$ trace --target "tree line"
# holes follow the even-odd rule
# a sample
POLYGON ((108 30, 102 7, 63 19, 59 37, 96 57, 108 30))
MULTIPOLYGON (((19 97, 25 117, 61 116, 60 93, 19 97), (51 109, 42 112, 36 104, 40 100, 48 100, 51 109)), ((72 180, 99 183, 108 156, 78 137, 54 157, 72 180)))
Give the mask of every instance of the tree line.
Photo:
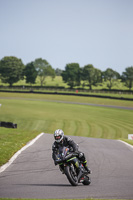
POLYGON ((113 85, 115 80, 121 79, 130 90, 133 86, 133 66, 129 67, 126 68, 124 72, 122 72, 122 75, 110 68, 108 68, 104 71, 100 71, 102 70, 96 68, 91 64, 86 65, 83 67, 79 67, 81 66, 77 63, 72 63, 66 64, 65 69, 66 70, 62 70, 58 68, 56 69, 55 69, 49 64, 47 60, 40 58, 38 58, 31 62, 25 65, 23 64, 22 60, 16 57, 12 56, 6 56, 0 60, 0 78, 3 83, 7 83, 11 86, 20 80, 26 79, 26 83, 33 84, 35 84, 37 76, 38 76, 40 81, 40 85, 43 86, 45 82, 45 77, 50 76, 54 79, 56 75, 61 75, 63 79, 64 82, 68 84, 70 88, 76 87, 77 86, 81 86, 81 82, 83 88, 87 85, 90 89, 91 91, 92 87, 92 86, 96 86, 99 83, 103 83, 101 82, 106 81, 108 82, 107 86, 110 90, 111 89, 113 85))

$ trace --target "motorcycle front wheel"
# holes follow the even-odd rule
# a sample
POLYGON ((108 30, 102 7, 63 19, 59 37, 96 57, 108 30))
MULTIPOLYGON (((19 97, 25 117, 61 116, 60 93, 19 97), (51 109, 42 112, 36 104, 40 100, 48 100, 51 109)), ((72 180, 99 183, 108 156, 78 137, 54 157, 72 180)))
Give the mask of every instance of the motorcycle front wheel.
POLYGON ((74 167, 68 166, 66 166, 64 170, 68 180, 71 184, 71 185, 76 186, 78 185, 78 180, 74 167))
POLYGON ((91 183, 91 179, 87 176, 84 176, 84 181, 81 183, 84 185, 89 185, 91 183))

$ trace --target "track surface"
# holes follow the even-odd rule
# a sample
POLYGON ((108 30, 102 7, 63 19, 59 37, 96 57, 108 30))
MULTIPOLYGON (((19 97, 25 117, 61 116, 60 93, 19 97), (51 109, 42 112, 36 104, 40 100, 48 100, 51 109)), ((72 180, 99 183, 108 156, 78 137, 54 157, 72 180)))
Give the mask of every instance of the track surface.
POLYGON ((120 141, 103 139, 97 139, 81 137, 72 136, 71 138, 75 140, 79 145, 81 151, 85 152, 86 156, 89 161, 89 165, 92 170, 91 178, 92 182, 90 186, 84 186, 80 184, 76 187, 71 186, 68 181, 65 175, 62 175, 58 168, 58 166, 54 166, 53 161, 51 157, 51 148, 53 141, 53 135, 49 134, 43 134, 35 143, 20 154, 17 158, 5 171, 0 174, 0 197, 21 198, 43 198, 41 199, 50 198, 100 198, 133 199, 133 149, 122 143, 120 141))

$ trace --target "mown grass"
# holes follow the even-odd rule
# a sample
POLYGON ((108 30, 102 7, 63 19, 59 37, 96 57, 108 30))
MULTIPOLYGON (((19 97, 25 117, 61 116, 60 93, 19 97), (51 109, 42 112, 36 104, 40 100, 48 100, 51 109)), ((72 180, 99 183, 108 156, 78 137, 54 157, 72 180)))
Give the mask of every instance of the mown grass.
MULTIPOLYGON (((40 133, 42 132, 49 133, 53 133, 56 129, 60 128, 64 130, 65 134, 98 138, 119 139, 127 139, 128 134, 133 134, 133 112, 130 110, 126 110, 91 106, 51 102, 49 102, 55 100, 70 101, 85 102, 89 102, 93 99, 89 98, 81 98, 58 96, 51 95, 19 94, 14 94, 0 93, 0 98, 1 96, 0 102, 2 105, 0 108, 0 121, 10 121, 18 124, 18 128, 14 129, 0 128, 0 165, 4 164, 10 157, 30 140, 40 133)), ((125 102, 118 101, 117 104, 120 105, 125 102)), ((128 105, 132 102, 127 102, 123 105, 128 105)), ((98 99, 94 101, 99 103, 98 99)), ((105 103, 109 104, 110 100, 105 103)), ((112 104, 115 103, 112 99, 112 104)))
POLYGON ((39 100, 44 100, 55 101, 53 100, 62 101, 74 102, 85 103, 89 103, 96 104, 107 105, 122 106, 129 107, 133 107, 133 101, 118 100, 112 99, 99 98, 93 97, 74 96, 62 95, 56 95, 52 94, 48 95, 42 94, 24 93, 12 93, 0 92, 0 97, 3 98, 17 98, 39 100))

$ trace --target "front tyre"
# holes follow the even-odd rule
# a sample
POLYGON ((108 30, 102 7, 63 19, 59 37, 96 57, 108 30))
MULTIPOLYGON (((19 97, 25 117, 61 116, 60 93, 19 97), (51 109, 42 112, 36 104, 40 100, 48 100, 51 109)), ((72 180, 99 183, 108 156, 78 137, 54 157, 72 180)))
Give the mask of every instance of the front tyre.
POLYGON ((74 167, 70 166, 66 166, 64 170, 68 180, 71 184, 71 185, 76 186, 78 185, 78 180, 74 167))
POLYGON ((84 179, 85 180, 81 183, 84 185, 90 185, 91 181, 91 179, 87 176, 85 176, 84 179))

